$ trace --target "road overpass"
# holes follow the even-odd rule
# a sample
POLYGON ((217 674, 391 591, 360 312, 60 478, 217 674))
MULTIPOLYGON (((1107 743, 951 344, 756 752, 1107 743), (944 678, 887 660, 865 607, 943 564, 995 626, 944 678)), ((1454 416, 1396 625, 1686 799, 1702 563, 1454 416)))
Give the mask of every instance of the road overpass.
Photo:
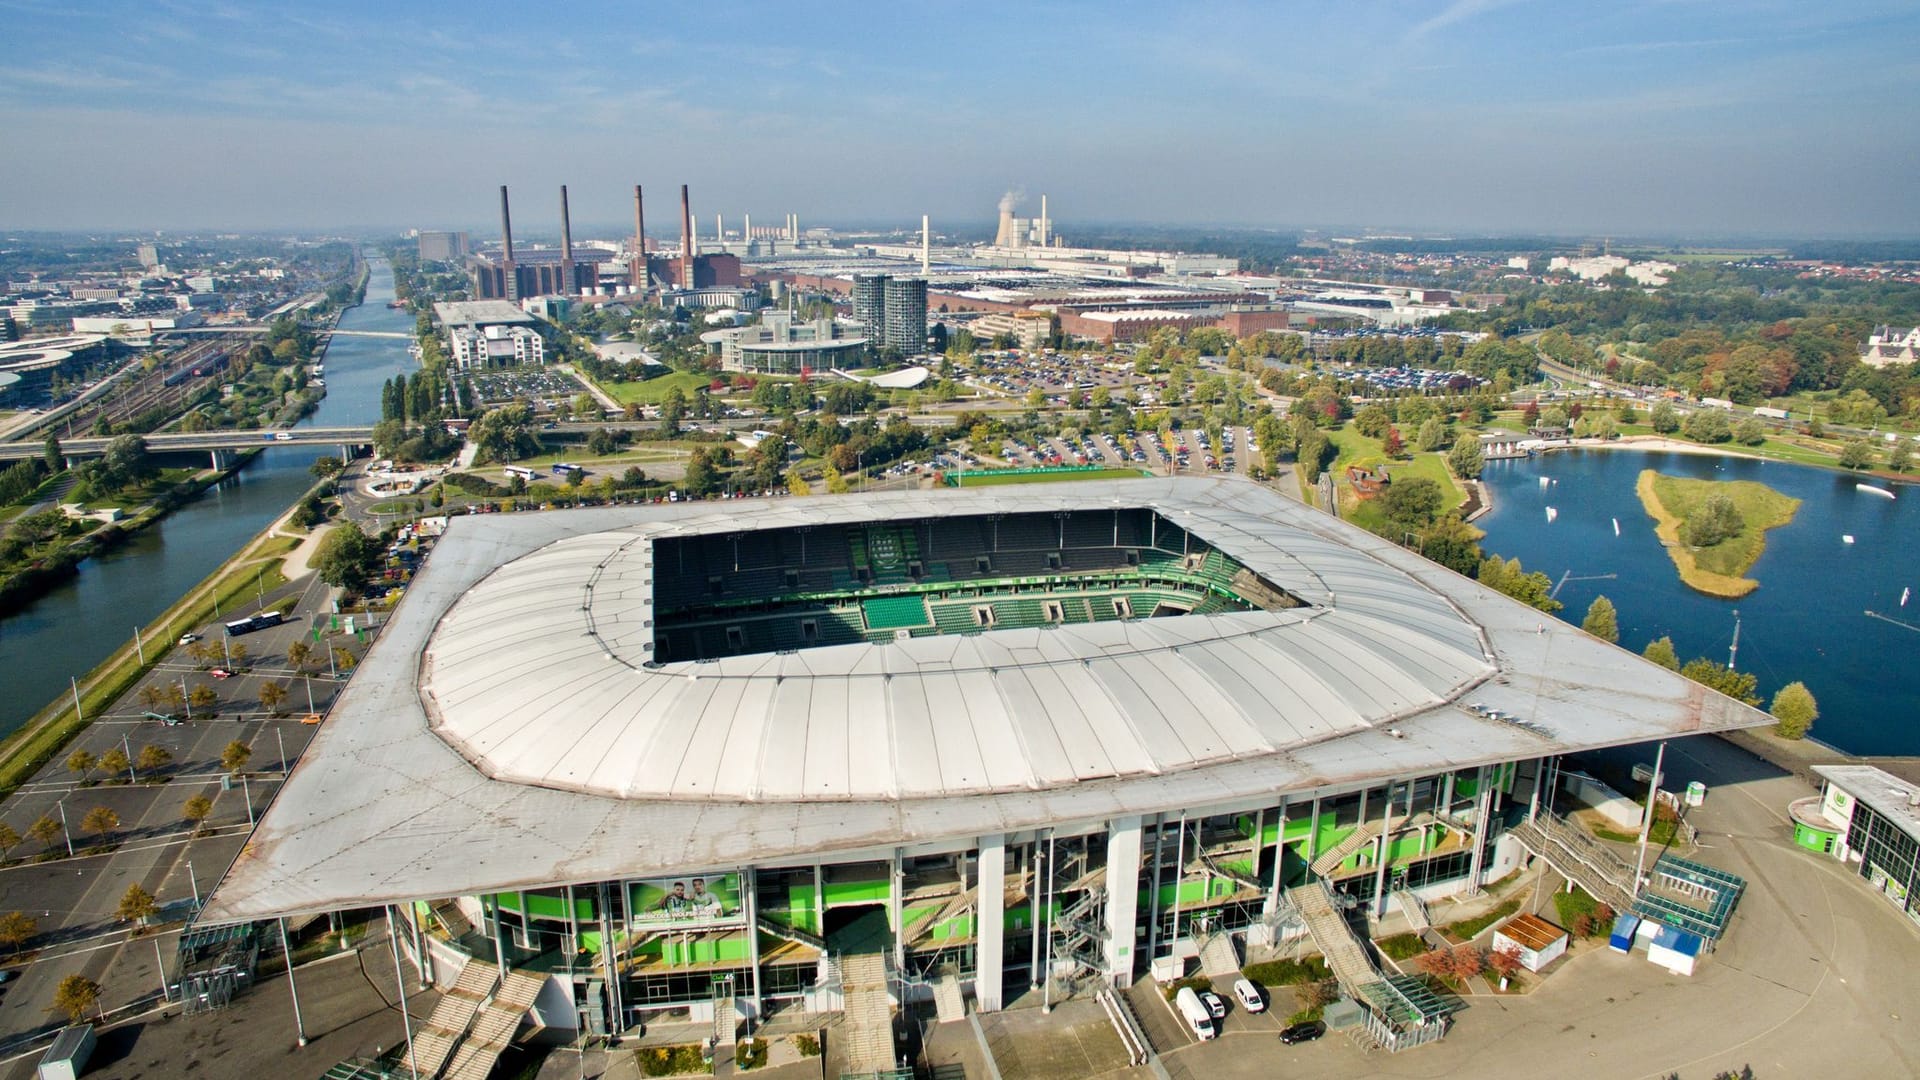
MULTIPOLYGON (((252 447, 314 445, 348 447, 370 445, 373 428, 366 427, 307 427, 284 430, 211 431, 154 433, 143 436, 150 452, 230 451, 252 447)), ((61 441, 62 452, 69 458, 97 456, 104 453, 112 438, 87 437, 61 441)), ((40 456, 43 451, 42 442, 0 443, 0 460, 18 460, 40 456)))
MULTIPOLYGON (((217 326, 180 328, 157 331, 159 335, 259 334, 270 332, 271 327, 256 324, 236 324, 217 326)), ((347 336, 414 341, 414 334, 401 332, 333 329, 315 329, 309 331, 316 337, 347 336)))

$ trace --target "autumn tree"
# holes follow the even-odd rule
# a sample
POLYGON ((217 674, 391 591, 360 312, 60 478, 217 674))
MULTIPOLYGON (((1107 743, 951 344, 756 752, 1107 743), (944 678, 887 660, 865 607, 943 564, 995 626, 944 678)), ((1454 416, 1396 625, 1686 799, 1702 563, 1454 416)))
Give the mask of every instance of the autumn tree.
POLYGON ((103 841, 120 825, 120 819, 116 812, 105 806, 96 806, 89 810, 82 820, 82 829, 103 841))
POLYGON ((54 845, 63 835, 62 825, 52 817, 42 816, 31 824, 26 833, 27 837, 41 844, 49 852, 54 851, 54 845))
POLYGON ((11 954, 17 956, 21 948, 29 942, 37 932, 37 921, 23 912, 16 911, 0 915, 0 946, 5 946, 11 954))
POLYGON ((1664 636, 1649 642, 1642 654, 1645 659, 1674 671, 1680 670, 1680 662, 1670 636, 1664 636))
POLYGON ((182 816, 197 832, 211 815, 214 808, 212 800, 204 795, 195 795, 186 800, 182 808, 182 816))
POLYGON ((166 747, 154 744, 143 746, 135 761, 141 771, 151 773, 165 768, 173 762, 173 755, 166 747))
POLYGON ((220 760, 222 768, 229 773, 237 773, 244 769, 251 757, 252 752, 246 743, 236 740, 229 743, 223 750, 220 760))
POLYGON ((4 822, 0 822, 0 859, 4 859, 9 852, 21 842, 21 835, 12 827, 4 822))
POLYGON ((295 669, 303 669, 312 657, 312 648, 305 640, 296 640, 287 649, 286 657, 288 665, 295 669))
POLYGON ((1511 978, 1524 966, 1520 953, 1511 947, 1503 947, 1490 953, 1487 958, 1487 967, 1499 978, 1503 980, 1511 978))
POLYGON ((204 684, 193 686, 188 694, 187 701, 194 708, 204 710, 211 709, 218 704, 218 697, 216 693, 211 687, 204 684))
POLYGON ((288 696, 286 688, 275 682, 264 682, 259 688, 259 702, 264 710, 271 713, 277 713, 288 696))
POLYGON ((101 988, 96 982, 82 975, 74 974, 66 977, 57 985, 49 1011, 64 1014, 71 1023, 78 1023, 98 1006, 101 988))
POLYGON ((120 900, 116 912, 117 918, 126 922, 144 922, 154 916, 158 911, 158 905, 155 897, 138 882, 133 882, 127 889, 120 900))
POLYGON ((66 768, 75 775, 78 780, 84 781, 98 763, 95 755, 83 749, 76 749, 67 758, 65 764, 66 768))
POLYGON ((108 779, 112 780, 129 771, 131 763, 123 749, 116 747, 110 749, 101 755, 97 763, 98 767, 108 779))

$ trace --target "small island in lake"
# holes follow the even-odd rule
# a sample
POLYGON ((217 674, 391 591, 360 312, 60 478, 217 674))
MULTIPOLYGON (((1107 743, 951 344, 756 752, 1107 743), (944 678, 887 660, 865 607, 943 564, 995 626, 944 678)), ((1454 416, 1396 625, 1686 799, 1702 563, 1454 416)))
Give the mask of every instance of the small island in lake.
POLYGON ((1802 502, 1754 481, 1712 481, 1669 476, 1650 469, 1640 472, 1635 489, 1646 511, 1656 521, 1656 533, 1674 561, 1685 584, 1698 591, 1725 598, 1743 597, 1759 586, 1757 581, 1743 577, 1764 551, 1766 531, 1791 523, 1802 502))

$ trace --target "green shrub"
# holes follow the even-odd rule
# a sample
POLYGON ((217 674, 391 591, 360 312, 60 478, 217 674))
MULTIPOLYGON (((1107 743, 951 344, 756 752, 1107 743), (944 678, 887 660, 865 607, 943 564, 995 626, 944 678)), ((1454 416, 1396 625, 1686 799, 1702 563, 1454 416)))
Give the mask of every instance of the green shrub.
POLYGON ((821 1053, 821 1045, 819 1040, 816 1036, 808 1034, 801 1034, 794 1037, 795 1048, 803 1058, 818 1057, 821 1053))
POLYGON ((1316 954, 1300 960, 1280 960, 1249 965, 1243 970, 1246 976, 1257 983, 1266 986, 1294 985, 1323 980, 1331 977, 1331 973, 1323 958, 1316 954))
POLYGON ((1179 991, 1184 988, 1191 988, 1197 992, 1208 991, 1212 989, 1211 979, 1203 975, 1179 980, 1166 985, 1163 989, 1166 999, 1171 1002, 1176 998, 1179 991))
POLYGON ((1471 940, 1489 927, 1517 913, 1520 907, 1520 900, 1514 899, 1505 902, 1483 915, 1449 924, 1443 928, 1450 936, 1462 941, 1471 940))
POLYGON ((1406 961, 1427 951, 1427 944, 1418 934, 1405 933, 1378 940, 1375 943, 1382 953, 1396 961, 1406 961))
POLYGON ((636 1058, 643 1076, 655 1077, 710 1072, 710 1068, 704 1057, 702 1047, 696 1043, 666 1046, 644 1047, 636 1051, 636 1058))
POLYGON ((737 1069, 748 1070, 765 1066, 768 1056, 768 1045, 766 1039, 756 1038, 746 1042, 737 1043, 735 1050, 735 1062, 737 1069))

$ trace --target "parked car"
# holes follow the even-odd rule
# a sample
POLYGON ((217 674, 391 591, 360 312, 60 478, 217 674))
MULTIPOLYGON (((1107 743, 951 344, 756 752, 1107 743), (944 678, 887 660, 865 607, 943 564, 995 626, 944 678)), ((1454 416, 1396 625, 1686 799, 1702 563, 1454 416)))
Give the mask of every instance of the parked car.
POLYGON ((200 634, 190 632, 180 636, 177 640, 177 644, 183 646, 191 644, 201 640, 200 634))
POLYGON ((213 668, 209 670, 208 674, 217 680, 223 680, 231 677, 233 673, 227 669, 219 668, 213 668))
POLYGON ((1304 1021, 1290 1026, 1282 1031, 1280 1038, 1283 1043, 1289 1045, 1316 1040, 1326 1033, 1326 1025, 1320 1021, 1304 1021))
POLYGON ((1248 1013, 1262 1013, 1266 1008, 1266 1002, 1259 988, 1249 980, 1243 978, 1235 981, 1232 988, 1235 996, 1248 1013))
POLYGON ((1224 1018, 1226 1011, 1226 1006, 1224 1001, 1218 994, 1211 991, 1200 991, 1198 995, 1212 1017, 1216 1021, 1224 1018))

